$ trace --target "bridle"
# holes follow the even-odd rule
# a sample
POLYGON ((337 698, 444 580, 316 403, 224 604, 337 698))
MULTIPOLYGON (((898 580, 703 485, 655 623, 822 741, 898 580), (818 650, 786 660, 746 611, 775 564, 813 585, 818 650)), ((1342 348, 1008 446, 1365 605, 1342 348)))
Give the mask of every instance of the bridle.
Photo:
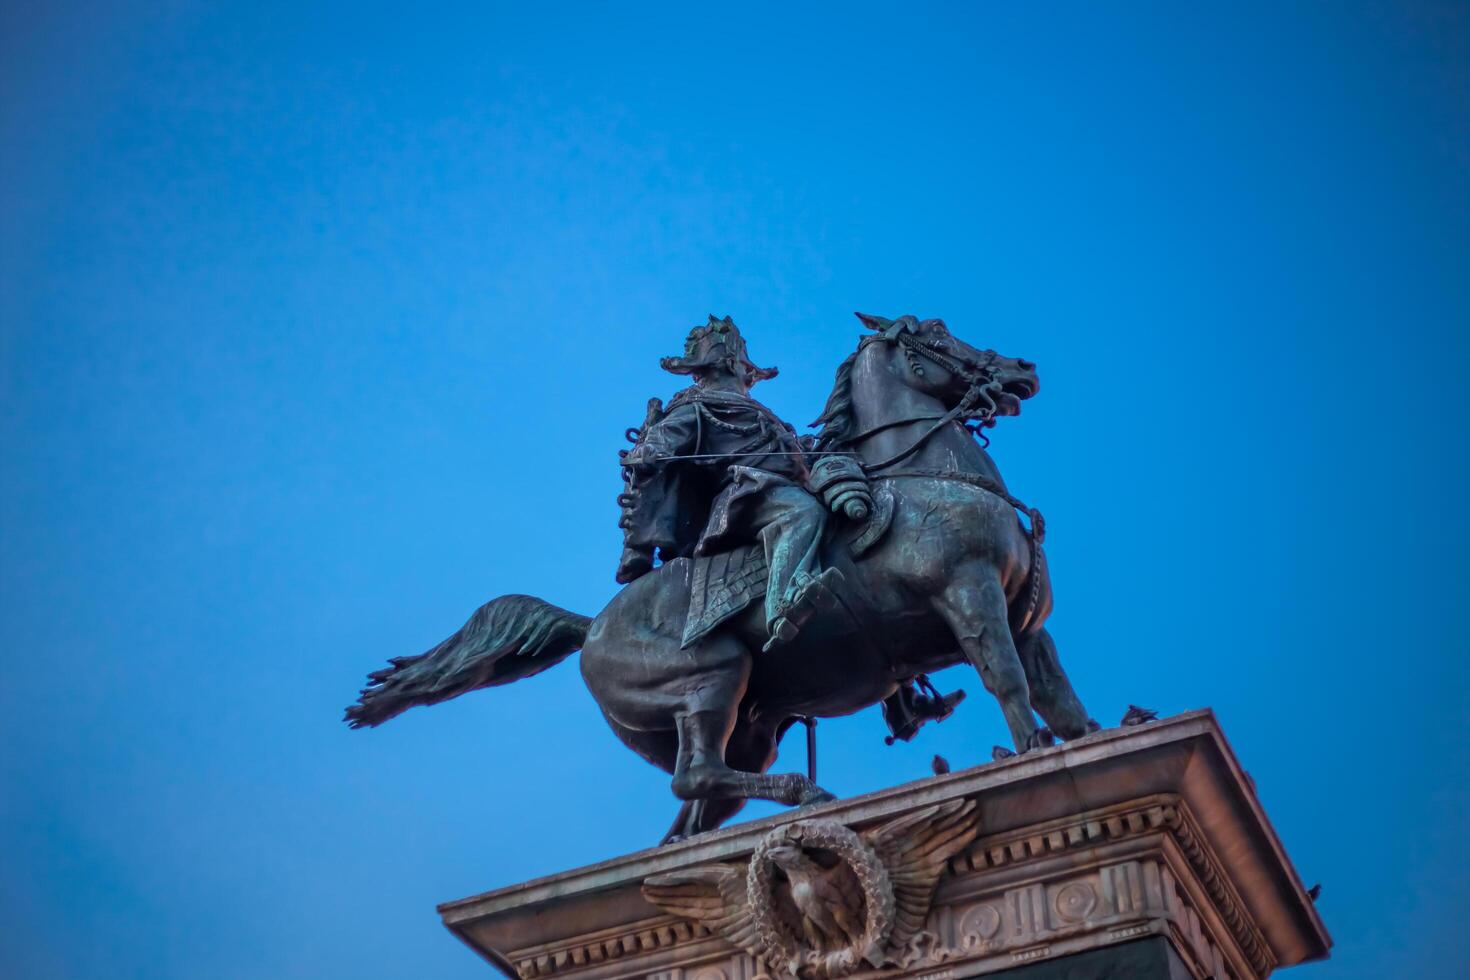
MULTIPOLYGON (((919 359, 925 359, 967 382, 967 390, 955 407, 940 416, 927 415, 893 420, 863 431, 842 442, 854 447, 879 432, 901 425, 932 420, 934 424, 917 437, 908 448, 880 462, 860 464, 866 474, 873 475, 910 457, 933 435, 951 423, 958 422, 988 445, 982 430, 994 425, 998 405, 993 396, 1001 393, 1003 386, 993 378, 992 369, 999 355, 993 350, 985 350, 983 359, 977 363, 967 358, 956 358, 914 336, 907 325, 896 322, 884 332, 864 339, 859 349, 879 340, 900 345, 912 370, 922 378, 925 369, 919 359)), ((963 482, 1000 497, 1031 520, 1029 533, 1031 565, 1026 605, 1020 623, 1029 624, 1039 604, 1045 558, 1040 546, 1045 538, 1045 520, 1040 511, 1029 506, 993 480, 981 474, 942 470, 911 470, 877 479, 922 478, 963 482)))
POLYGON ((974 435, 986 441, 982 430, 994 425, 998 404, 994 397, 1002 392, 1002 385, 994 379, 992 369, 999 355, 993 350, 985 350, 983 359, 977 362, 965 357, 957 358, 915 336, 905 324, 896 324, 878 335, 865 338, 859 348, 880 340, 901 347, 912 370, 921 377, 926 373, 922 360, 926 360, 967 382, 967 390, 958 403, 943 415, 923 415, 892 420, 870 428, 841 441, 854 446, 887 429, 922 421, 933 421, 934 425, 920 434, 909 447, 883 461, 862 464, 864 471, 872 474, 897 464, 915 454, 929 438, 953 422, 961 422, 974 435))

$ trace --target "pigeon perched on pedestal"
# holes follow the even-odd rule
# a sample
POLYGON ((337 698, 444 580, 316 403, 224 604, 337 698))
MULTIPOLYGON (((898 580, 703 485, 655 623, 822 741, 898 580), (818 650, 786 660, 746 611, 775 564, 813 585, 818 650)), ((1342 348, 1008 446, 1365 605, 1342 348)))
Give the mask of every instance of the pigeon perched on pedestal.
POLYGON ((1159 712, 1130 704, 1119 725, 1126 727, 1136 727, 1157 720, 1159 712))
POLYGON ((931 762, 932 769, 935 775, 941 775, 951 773, 951 767, 947 759, 940 755, 935 754, 931 762))

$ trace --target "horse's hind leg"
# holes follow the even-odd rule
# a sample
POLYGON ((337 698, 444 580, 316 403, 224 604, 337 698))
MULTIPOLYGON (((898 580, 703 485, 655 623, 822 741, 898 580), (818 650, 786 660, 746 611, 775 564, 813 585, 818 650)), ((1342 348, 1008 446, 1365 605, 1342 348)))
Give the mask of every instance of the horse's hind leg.
POLYGON ((697 822, 696 811, 700 801, 683 801, 672 825, 660 843, 665 844, 673 843, 682 840, 696 832, 694 828, 697 822))
MULTIPOLYGON (((835 798, 806 777, 796 773, 769 775, 741 771, 731 768, 724 760, 724 749, 733 725, 733 704, 730 712, 706 709, 693 711, 678 718, 680 742, 680 756, 672 784, 675 795, 684 800, 729 800, 764 799, 792 806, 823 802, 835 798)), ((707 815, 700 823, 709 824, 707 815)))
MULTIPOLYGON (((787 719, 778 726, 764 721, 754 721, 741 717, 727 745, 725 759, 731 767, 745 773, 762 774, 775 762, 781 737, 796 719, 787 719)), ((705 799, 694 805, 699 808, 693 817, 695 821, 692 832, 702 832, 716 829, 735 816, 747 802, 743 797, 705 799)))
MULTIPOLYGON (((647 731, 631 729, 621 725, 609 715, 604 713, 612 729, 624 743, 647 761, 672 774, 677 768, 680 748, 677 732, 672 731, 647 731)), ((672 825, 660 843, 669 843, 694 834, 698 822, 697 801, 684 801, 672 825)))
POLYGON ((977 669, 986 688, 999 702, 1016 749, 1023 752, 1039 746, 1041 738, 1031 707, 1031 697, 1026 674, 1013 641, 1007 616, 1006 596, 994 568, 964 569, 932 600, 935 610, 947 623, 965 655, 977 669))
POLYGON ((1028 682, 1031 704, 1049 728, 1064 739, 1077 738, 1097 729, 1097 724, 1089 718, 1060 663, 1054 642, 1047 631, 1043 628, 1020 638, 1018 652, 1028 682))
POLYGON ((725 800, 765 799, 788 805, 802 805, 834 799, 804 775, 792 774, 769 775, 732 769, 725 754, 734 731, 749 669, 749 655, 734 637, 718 633, 691 652, 697 663, 704 656, 707 663, 741 663, 742 671, 708 671, 693 683, 683 709, 675 715, 679 746, 672 787, 674 794, 683 801, 720 799, 725 800), (736 644, 735 649, 707 649, 716 644, 736 644), (740 657, 730 656, 738 648, 740 657))

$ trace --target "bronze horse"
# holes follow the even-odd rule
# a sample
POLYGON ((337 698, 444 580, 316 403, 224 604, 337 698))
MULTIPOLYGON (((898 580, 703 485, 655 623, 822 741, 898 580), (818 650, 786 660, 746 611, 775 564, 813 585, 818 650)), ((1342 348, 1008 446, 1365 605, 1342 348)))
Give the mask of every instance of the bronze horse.
POLYGON ((680 649, 693 567, 687 558, 669 561, 621 590, 593 620, 528 596, 503 596, 483 605, 460 631, 423 655, 396 659, 376 674, 346 718, 355 727, 378 724, 409 708, 531 676, 582 650, 582 676, 617 736, 639 755, 673 775, 672 792, 684 802, 667 841, 719 827, 753 797, 798 806, 833 798, 803 774, 767 774, 784 732, 802 716, 833 717, 852 713, 893 695, 899 682, 968 660, 1001 707, 1016 748, 1024 752, 1058 737, 1075 738, 1095 730, 1060 665, 1045 623, 1053 602, 1034 510, 1027 531, 995 465, 969 427, 1013 414, 1039 389, 1034 364, 970 346, 950 334, 942 320, 861 318, 873 331, 840 366, 814 453, 849 452, 859 458, 877 493, 893 501, 891 524, 875 545, 854 559, 842 527, 829 528, 823 561, 842 570, 841 602, 810 623, 792 643, 761 653, 767 627, 758 602, 688 649, 680 649))

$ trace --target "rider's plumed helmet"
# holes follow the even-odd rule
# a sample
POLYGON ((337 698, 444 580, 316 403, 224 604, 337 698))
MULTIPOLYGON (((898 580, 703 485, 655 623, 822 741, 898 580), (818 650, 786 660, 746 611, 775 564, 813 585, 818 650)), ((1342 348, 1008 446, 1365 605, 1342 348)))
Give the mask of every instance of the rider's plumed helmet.
POLYGON ((775 377, 778 372, 776 368, 758 368, 748 357, 744 340, 732 319, 728 317, 720 318, 710 314, 707 325, 694 328, 687 337, 683 357, 665 357, 660 361, 663 369, 678 375, 692 375, 725 362, 728 370, 735 371, 737 365, 743 368, 749 384, 775 377))

